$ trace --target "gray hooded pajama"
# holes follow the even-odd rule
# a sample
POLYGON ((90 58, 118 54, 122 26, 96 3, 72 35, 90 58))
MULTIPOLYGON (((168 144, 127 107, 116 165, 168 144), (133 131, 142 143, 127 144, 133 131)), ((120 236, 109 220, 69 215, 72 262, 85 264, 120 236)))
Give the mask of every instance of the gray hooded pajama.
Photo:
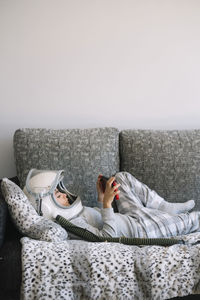
POLYGON ((113 208, 96 208, 84 207, 82 211, 70 221, 74 224, 90 231, 99 236, 108 237, 118 237, 122 236, 129 237, 155 238, 176 236, 198 231, 200 230, 200 212, 187 212, 193 208, 194 204, 193 200, 180 204, 172 204, 167 202, 155 192, 139 181, 128 172, 120 172, 115 175, 116 182, 122 184, 119 188, 120 192, 119 200, 116 200, 119 213, 114 213, 113 208))

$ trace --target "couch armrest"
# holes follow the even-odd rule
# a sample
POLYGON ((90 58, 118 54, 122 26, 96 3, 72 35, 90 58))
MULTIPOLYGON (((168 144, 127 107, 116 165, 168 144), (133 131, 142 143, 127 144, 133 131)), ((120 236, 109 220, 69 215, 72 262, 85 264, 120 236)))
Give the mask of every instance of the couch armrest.
MULTIPOLYGON (((20 300, 21 271, 21 248, 20 237, 22 236, 14 225, 11 219, 7 208, 7 204, 5 202, 0 188, 0 299, 15 300, 20 300)), ((11 180, 19 185, 19 181, 17 177, 10 178, 11 180)), ((0 186, 1 188, 1 179, 0 181, 0 186)))
MULTIPOLYGON (((7 207, 7 205, 4 200, 1 190, 1 182, 2 180, 0 178, 0 249, 3 244, 3 242, 14 239, 18 239, 22 236, 17 229, 13 223, 10 217, 7 207)), ((10 178, 12 181, 19 185, 19 181, 17 177, 10 178)))
POLYGON ((1 196, 0 194, 0 249, 4 241, 5 234, 6 222, 7 212, 7 208, 6 204, 1 196))
POLYGON ((17 239, 10 240, 5 241, 3 245, 0 250, 0 299, 15 300, 19 300, 20 298, 21 275, 22 270, 21 267, 21 245, 20 240, 16 238, 17 239))

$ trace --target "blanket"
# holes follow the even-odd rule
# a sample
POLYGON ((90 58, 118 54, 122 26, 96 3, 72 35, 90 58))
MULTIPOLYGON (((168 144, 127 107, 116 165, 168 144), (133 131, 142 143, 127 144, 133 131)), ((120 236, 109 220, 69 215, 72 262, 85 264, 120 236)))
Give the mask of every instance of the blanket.
POLYGON ((200 233, 193 233, 182 237, 189 244, 185 245, 174 245, 169 247, 155 246, 132 246, 115 243, 108 243, 88 242, 80 240, 69 240, 61 242, 48 242, 40 241, 25 237, 21 239, 22 247, 22 275, 21 300, 36 299, 41 300, 54 299, 59 300, 63 299, 78 300, 126 300, 139 299, 147 300, 151 299, 156 300, 162 300, 192 294, 200 294, 200 244, 193 244, 200 240, 200 233))

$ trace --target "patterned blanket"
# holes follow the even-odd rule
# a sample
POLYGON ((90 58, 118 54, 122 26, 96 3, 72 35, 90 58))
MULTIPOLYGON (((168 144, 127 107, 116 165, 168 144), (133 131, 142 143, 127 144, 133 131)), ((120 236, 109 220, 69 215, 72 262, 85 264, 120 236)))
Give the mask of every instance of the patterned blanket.
MULTIPOLYGON (((162 300, 190 294, 200 294, 200 244, 174 245, 169 247, 153 246, 130 246, 114 243, 95 243, 78 240, 70 240, 58 243, 39 241, 25 237, 21 239, 22 247, 22 275, 21 298, 26 300, 31 299, 46 300, 50 299, 91 300, 124 300, 141 299, 146 300, 150 299, 157 300, 162 300)), ((190 243, 194 243, 200 239, 200 233, 194 233, 180 238, 182 238, 190 243)))

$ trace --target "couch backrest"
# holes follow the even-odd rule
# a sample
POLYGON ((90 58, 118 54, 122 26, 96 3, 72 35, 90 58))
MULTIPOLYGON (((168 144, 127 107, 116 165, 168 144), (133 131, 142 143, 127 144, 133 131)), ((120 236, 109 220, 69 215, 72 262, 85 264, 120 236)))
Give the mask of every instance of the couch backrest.
POLYGON ((91 129, 66 129, 61 130, 41 129, 20 129, 15 132, 14 137, 14 151, 17 174, 20 181, 20 187, 24 187, 27 174, 31 168, 57 170, 62 169, 66 170, 64 182, 69 190, 80 195, 84 205, 95 206, 97 197, 96 192, 96 181, 99 173, 105 174, 105 176, 109 176, 119 171, 119 131, 115 128, 95 128, 91 129))
POLYGON ((65 179, 65 183, 70 190, 81 195, 84 205, 96 205, 96 180, 99 173, 109 176, 119 171, 119 152, 118 145, 120 148, 120 170, 127 171, 156 191, 168 201, 185 201, 189 199, 193 199, 197 201, 196 209, 200 210, 200 130, 174 130, 170 131, 152 130, 124 130, 119 133, 119 129, 106 127, 106 128, 53 130, 49 129, 20 129, 15 132, 14 139, 14 149, 17 172, 21 187, 24 186, 26 177, 28 172, 31 168, 46 169, 65 169, 66 173, 65 179))
POLYGON ((200 210, 200 130, 159 131, 147 130, 123 130, 120 134, 120 169, 123 171, 127 171, 156 191, 167 200, 174 202, 178 201, 182 202, 186 200, 192 199, 196 200, 196 209, 200 210))

